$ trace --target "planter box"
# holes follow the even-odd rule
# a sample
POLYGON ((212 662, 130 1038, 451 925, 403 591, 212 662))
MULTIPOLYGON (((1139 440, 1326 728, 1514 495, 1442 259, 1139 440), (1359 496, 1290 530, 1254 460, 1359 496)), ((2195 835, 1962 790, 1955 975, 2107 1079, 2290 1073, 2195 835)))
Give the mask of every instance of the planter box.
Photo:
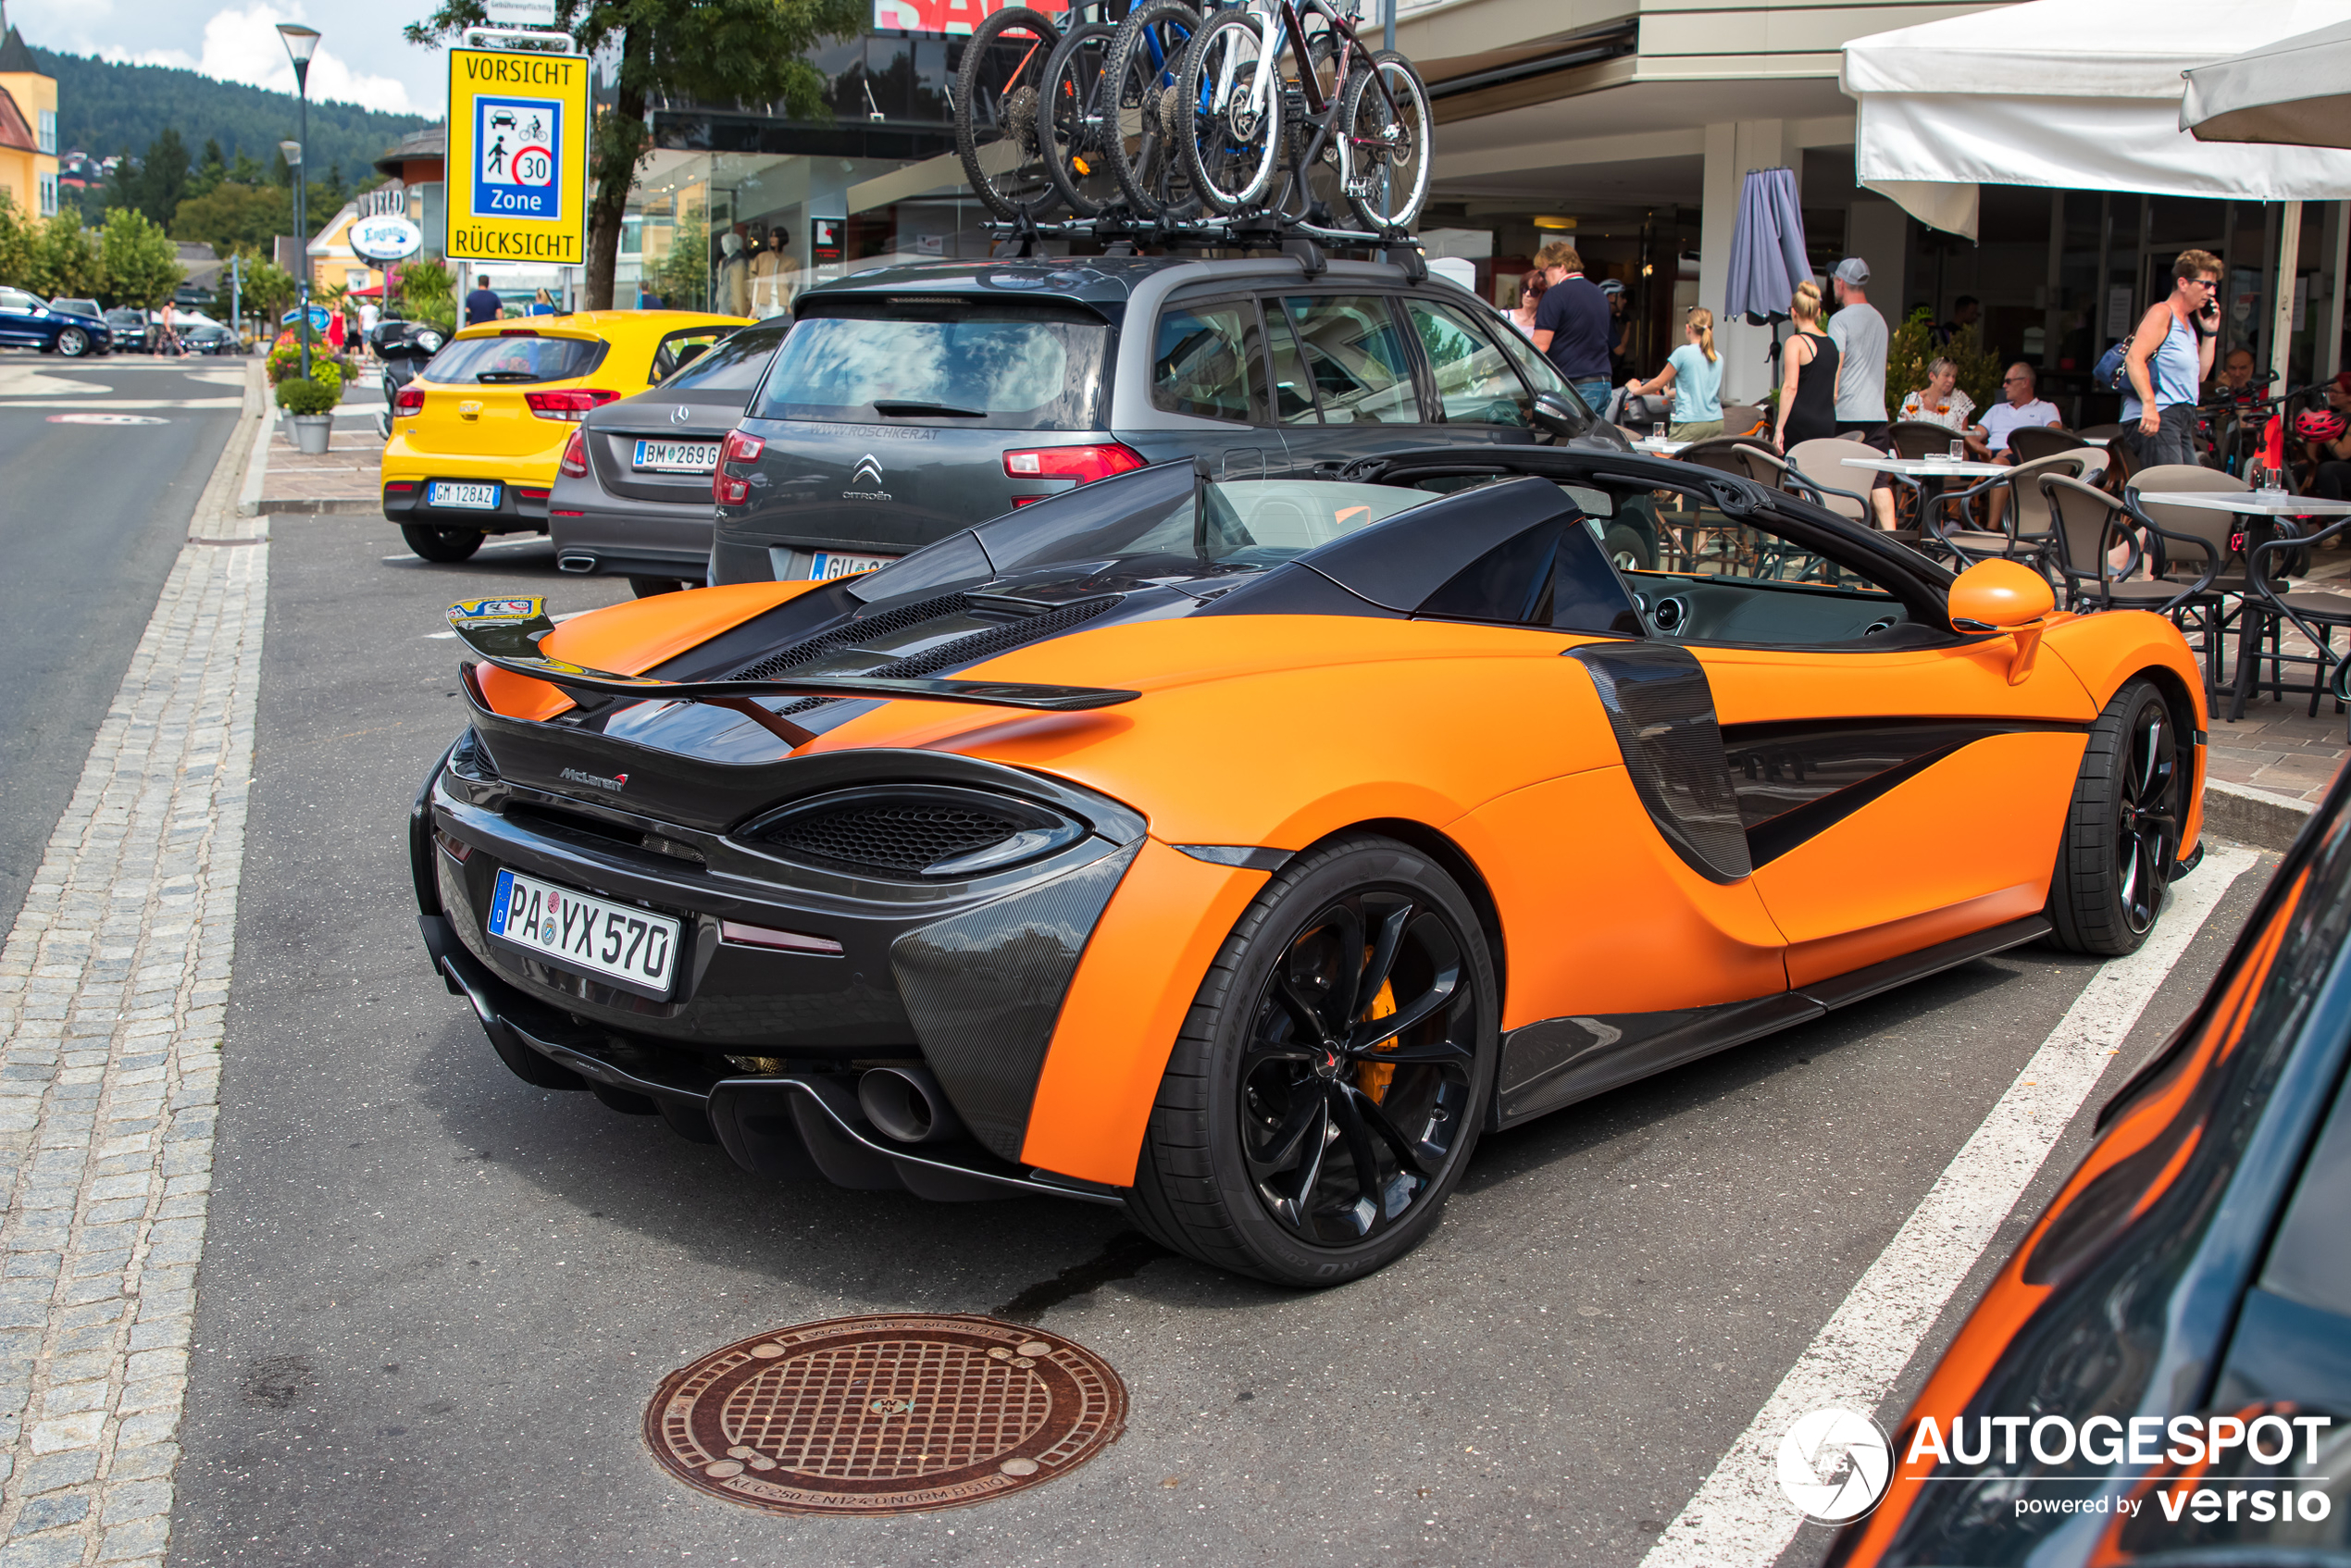
POLYGON ((292 430, 293 443, 298 451, 306 454, 325 454, 329 450, 333 419, 331 415, 297 416, 290 416, 292 430))

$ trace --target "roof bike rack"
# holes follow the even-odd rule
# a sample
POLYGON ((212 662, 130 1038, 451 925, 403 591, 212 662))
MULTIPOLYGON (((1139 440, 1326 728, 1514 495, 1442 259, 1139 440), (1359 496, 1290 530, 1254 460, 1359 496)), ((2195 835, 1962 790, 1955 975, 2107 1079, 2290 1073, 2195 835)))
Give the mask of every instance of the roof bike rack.
POLYGON ((1360 230, 1335 227, 1316 212, 1301 217, 1263 211, 1213 218, 1174 220, 1138 218, 1121 204, 1091 218, 1072 218, 1041 224, 1026 203, 1016 219, 986 224, 996 243, 1017 243, 1016 257, 1033 257, 1048 241, 1092 240, 1103 245, 1106 255, 1134 255, 1148 247, 1166 250, 1223 249, 1277 251, 1295 257, 1308 277, 1319 276, 1327 268, 1326 249, 1384 251, 1386 260, 1401 268, 1412 281, 1424 280, 1428 273, 1419 237, 1402 229, 1360 230))

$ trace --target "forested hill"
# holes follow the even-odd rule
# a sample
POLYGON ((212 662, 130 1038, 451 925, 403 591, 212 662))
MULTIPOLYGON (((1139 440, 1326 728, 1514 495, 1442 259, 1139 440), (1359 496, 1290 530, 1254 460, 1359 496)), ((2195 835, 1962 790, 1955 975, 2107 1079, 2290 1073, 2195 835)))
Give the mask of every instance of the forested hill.
MULTIPOLYGON (((241 152, 263 163, 271 163, 277 143, 295 136, 298 106, 292 95, 213 79, 184 68, 121 64, 33 49, 41 68, 58 81, 58 146, 104 156, 128 149, 140 156, 166 127, 175 128, 192 156, 215 138, 230 164, 241 152)), ((338 164, 346 181, 363 185, 373 181, 369 164, 407 131, 430 122, 424 118, 380 113, 345 104, 312 101, 308 113, 308 158, 320 176, 338 164)))

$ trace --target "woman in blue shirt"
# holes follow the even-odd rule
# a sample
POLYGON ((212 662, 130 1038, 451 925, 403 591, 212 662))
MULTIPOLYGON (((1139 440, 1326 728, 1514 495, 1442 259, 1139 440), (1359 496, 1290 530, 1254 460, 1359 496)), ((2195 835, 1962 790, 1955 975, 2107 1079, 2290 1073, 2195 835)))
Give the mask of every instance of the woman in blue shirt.
POLYGON ((1648 382, 1636 379, 1626 384, 1627 398, 1672 389, 1673 398, 1668 429, 1669 440, 1695 442, 1723 434, 1723 414, 1719 397, 1722 366, 1713 342, 1711 312, 1702 307, 1690 308, 1685 329, 1686 342, 1672 354, 1665 367, 1648 382))

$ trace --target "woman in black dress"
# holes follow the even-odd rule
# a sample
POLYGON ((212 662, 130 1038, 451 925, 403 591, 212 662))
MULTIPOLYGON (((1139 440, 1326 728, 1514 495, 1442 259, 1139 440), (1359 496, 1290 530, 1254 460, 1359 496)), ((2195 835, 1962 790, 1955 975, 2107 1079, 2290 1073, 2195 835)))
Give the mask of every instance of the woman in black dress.
POLYGON ((1784 369, 1776 435, 1783 454, 1805 440, 1833 438, 1836 432, 1835 404, 1840 355, 1836 343, 1822 330, 1822 301, 1819 288, 1809 280, 1796 286, 1790 310, 1797 330, 1781 351, 1784 369))

